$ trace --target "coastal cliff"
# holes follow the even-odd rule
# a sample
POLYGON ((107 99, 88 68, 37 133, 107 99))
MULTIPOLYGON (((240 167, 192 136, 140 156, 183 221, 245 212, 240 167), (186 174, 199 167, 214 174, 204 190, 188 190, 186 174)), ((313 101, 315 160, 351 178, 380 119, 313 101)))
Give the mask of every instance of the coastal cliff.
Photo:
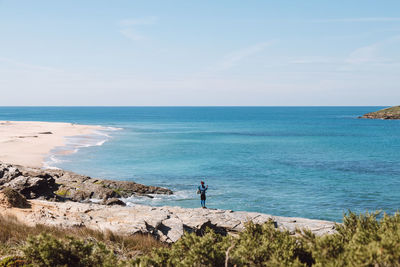
POLYGON ((140 184, 134 182, 109 180, 92 178, 88 176, 80 175, 70 171, 33 168, 16 165, 6 164, 0 162, 0 189, 6 187, 14 189, 22 194, 28 199, 37 199, 37 198, 49 200, 64 201, 68 200, 78 202, 88 202, 92 199, 101 200, 105 203, 111 199, 125 197, 129 197, 134 195, 139 196, 144 196, 153 197, 149 194, 174 194, 171 190, 164 188, 153 186, 148 186, 140 184))
POLYGON ((77 227, 83 227, 103 231, 112 231, 123 235, 150 234, 162 242, 173 243, 180 239, 185 232, 193 232, 197 234, 202 234, 206 228, 210 228, 223 235, 239 233, 244 230, 246 222, 263 223, 272 221, 277 229, 286 230, 295 235, 295 228, 311 230, 316 235, 330 234, 335 232, 335 223, 328 221, 273 216, 266 214, 251 212, 209 209, 194 209, 175 207, 154 207, 142 205, 136 205, 132 207, 124 207, 124 203, 117 198, 135 195, 158 194, 172 194, 171 190, 164 188, 143 185, 132 182, 126 182, 96 179, 62 170, 46 170, 34 168, 28 168, 0 163, 0 215, 14 216, 28 225, 34 225, 39 224, 66 228, 77 227), (91 198, 104 199, 99 204, 90 202, 91 198), (16 206, 12 203, 20 203, 16 206))
POLYGON ((400 119, 400 106, 393 106, 395 107, 386 108, 378 111, 365 114, 359 118, 373 119, 377 119, 394 120, 400 119))

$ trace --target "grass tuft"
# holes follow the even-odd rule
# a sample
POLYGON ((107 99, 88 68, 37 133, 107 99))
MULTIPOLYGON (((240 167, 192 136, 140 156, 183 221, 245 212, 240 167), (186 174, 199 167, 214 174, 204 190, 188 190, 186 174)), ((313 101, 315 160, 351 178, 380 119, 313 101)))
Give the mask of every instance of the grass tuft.
POLYGON ((139 234, 128 236, 119 235, 110 231, 105 232, 89 229, 85 227, 73 228, 66 229, 61 227, 40 225, 33 226, 29 226, 19 221, 15 217, 9 216, 0 216, 0 259, 5 256, 22 256, 22 249, 27 243, 28 238, 45 234, 53 238, 62 240, 67 243, 67 237, 88 242, 93 242, 94 246, 98 243, 104 244, 107 248, 115 254, 118 260, 129 260, 141 255, 148 254, 155 248, 166 247, 166 245, 154 239, 152 236, 139 234))

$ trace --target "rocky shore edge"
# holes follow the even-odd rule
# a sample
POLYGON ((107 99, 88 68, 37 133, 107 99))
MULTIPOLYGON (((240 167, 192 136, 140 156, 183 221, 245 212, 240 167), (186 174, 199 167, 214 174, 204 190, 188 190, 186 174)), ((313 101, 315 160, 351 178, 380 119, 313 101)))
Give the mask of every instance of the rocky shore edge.
POLYGON ((186 232, 194 232, 202 236, 206 228, 211 228, 222 235, 235 234, 245 229, 246 222, 251 221, 258 223, 272 222, 278 230, 287 230, 292 234, 296 234, 296 229, 308 229, 317 235, 331 234, 335 232, 335 222, 300 218, 282 217, 253 212, 210 209, 194 209, 175 207, 154 207, 142 205, 136 205, 132 207, 123 207, 124 203, 117 198, 122 197, 128 197, 132 195, 165 194, 173 194, 171 190, 164 188, 143 185, 132 182, 113 181, 97 179, 61 170, 45 170, 11 165, 0 163, 0 216, 12 216, 29 225, 39 224, 64 227, 84 227, 104 231, 111 231, 122 235, 150 234, 162 242, 171 243, 175 242, 186 232), (91 203, 91 198, 102 199, 101 203, 91 203))
POLYGON ((393 120, 399 120, 400 118, 400 106, 393 106, 395 107, 386 108, 375 112, 371 112, 363 115, 358 118, 369 119, 374 119, 393 120))
POLYGON ((94 199, 100 200, 102 204, 119 204, 124 205, 123 201, 117 202, 118 198, 126 198, 132 196, 144 196, 152 198, 152 194, 164 194, 169 195, 174 193, 170 190, 165 188, 140 184, 134 182, 99 179, 74 173, 69 171, 54 169, 45 169, 26 167, 17 165, 5 164, 0 162, 0 190, 7 187, 15 190, 22 194, 26 199, 42 199, 61 202, 64 201, 85 202, 89 202, 94 199))

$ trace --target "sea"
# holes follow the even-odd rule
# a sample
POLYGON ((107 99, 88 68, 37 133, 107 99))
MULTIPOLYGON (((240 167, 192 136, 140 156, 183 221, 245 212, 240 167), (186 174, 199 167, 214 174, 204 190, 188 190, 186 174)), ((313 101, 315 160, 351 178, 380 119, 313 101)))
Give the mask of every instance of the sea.
POLYGON ((200 207, 199 195, 195 194, 202 179, 208 185, 207 208, 260 212, 279 216, 302 217, 342 222, 343 214, 350 212, 380 211, 392 214, 400 208, 400 121, 357 119, 362 114, 378 110, 384 107, 0 107, 0 120, 65 122, 103 126, 104 128, 90 135, 67 138, 65 147, 56 147, 46 159, 45 166, 49 168, 61 168, 94 177, 135 182, 170 188, 175 192, 171 196, 158 195, 150 197, 131 197, 123 199, 129 205, 144 204, 158 206, 200 207))

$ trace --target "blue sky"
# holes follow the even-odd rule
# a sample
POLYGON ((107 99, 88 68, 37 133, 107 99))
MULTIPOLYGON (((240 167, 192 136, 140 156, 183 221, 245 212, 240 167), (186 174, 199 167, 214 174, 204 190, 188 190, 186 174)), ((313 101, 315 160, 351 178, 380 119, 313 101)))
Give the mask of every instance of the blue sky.
POLYGON ((84 1, 0 0, 0 105, 248 105, 398 105, 400 101, 400 1, 371 0, 337 1, 308 0, 304 1, 127 1, 84 1))

